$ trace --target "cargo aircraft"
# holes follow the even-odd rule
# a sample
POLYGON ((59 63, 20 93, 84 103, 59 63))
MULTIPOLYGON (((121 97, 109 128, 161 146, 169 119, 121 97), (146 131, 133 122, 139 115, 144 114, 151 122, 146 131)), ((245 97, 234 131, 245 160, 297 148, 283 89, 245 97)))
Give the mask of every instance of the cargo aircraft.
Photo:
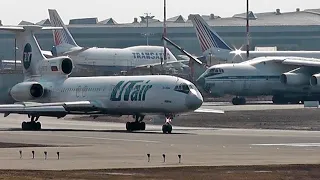
POLYGON ((227 95, 235 95, 231 102, 235 105, 241 105, 246 104, 245 96, 256 96, 269 95, 273 96, 272 100, 274 104, 294 104, 305 101, 320 101, 320 59, 284 56, 276 56, 260 57, 238 63, 233 63, 219 64, 209 67, 198 59, 180 47, 165 36, 164 39, 183 53, 190 59, 194 59, 192 69, 196 69, 196 82, 197 86, 216 97, 227 95))
POLYGON ((33 33, 43 30, 47 30, 58 29, 55 27, 45 27, 32 25, 28 26, 1 26, 0 30, 12 31, 16 36, 18 47, 18 54, 22 60, 24 77, 24 81, 13 86, 9 93, 11 97, 20 103, 13 104, 0 105, 0 113, 4 113, 5 117, 13 113, 18 114, 27 114, 31 121, 22 123, 22 130, 40 130, 42 125, 38 121, 40 116, 45 116, 61 118, 69 114, 82 115, 133 115, 136 121, 125 124, 128 131, 141 130, 145 130, 145 124, 143 121, 145 115, 164 115, 166 118, 162 130, 165 133, 171 133, 172 127, 170 123, 174 116, 181 113, 194 112, 202 112, 223 113, 223 111, 207 110, 199 108, 202 104, 203 100, 202 96, 194 84, 184 79, 172 76, 162 75, 136 76, 109 76, 87 77, 68 77, 73 69, 73 63, 71 58, 67 56, 63 56, 52 58, 46 58, 42 53, 39 45, 33 33))

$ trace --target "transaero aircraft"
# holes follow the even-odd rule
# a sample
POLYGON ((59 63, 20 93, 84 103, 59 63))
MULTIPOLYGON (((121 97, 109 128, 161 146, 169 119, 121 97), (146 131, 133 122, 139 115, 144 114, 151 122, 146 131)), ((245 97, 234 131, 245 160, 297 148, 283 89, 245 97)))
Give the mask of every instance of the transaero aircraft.
MULTIPOLYGON (((204 56, 213 55, 216 59, 224 61, 228 63, 232 63, 241 62, 247 60, 247 52, 240 50, 233 50, 205 21, 200 15, 191 15, 191 19, 202 50, 204 56)), ((257 57, 274 56, 292 56, 297 57, 316 58, 320 58, 320 51, 249 51, 249 60, 257 57)))
POLYGON ((261 57, 239 63, 214 65, 209 68, 198 78, 197 83, 201 85, 208 92, 215 96, 222 96, 226 94, 234 95, 236 96, 232 101, 233 104, 238 105, 247 103, 244 97, 245 96, 273 95, 273 103, 277 104, 298 103, 301 101, 311 100, 320 101, 320 59, 293 57, 261 57))
POLYGON ((182 63, 184 61, 178 61, 168 48, 166 51, 166 57, 164 51, 164 47, 158 46, 135 46, 122 49, 116 48, 97 48, 95 47, 91 48, 79 47, 69 31, 61 19, 57 11, 53 9, 48 9, 51 23, 53 27, 63 27, 63 30, 53 30, 54 42, 55 46, 52 51, 54 55, 67 55, 73 59, 77 66, 88 68, 94 66, 96 70, 100 70, 111 74, 118 73, 121 71, 127 71, 134 68, 152 67, 160 69, 161 65, 161 59, 166 61, 164 67, 173 68, 181 72, 185 72, 186 74, 190 70, 188 66, 182 63))
POLYGON ((24 76, 24 81, 15 85, 10 91, 12 98, 19 102, 18 104, 0 105, 0 113, 4 113, 5 117, 12 113, 28 115, 31 121, 22 123, 22 130, 41 130, 41 122, 37 122, 40 116, 45 116, 61 118, 69 114, 82 115, 133 115, 136 121, 125 124, 128 131, 141 130, 145 130, 145 124, 143 121, 145 115, 161 115, 166 117, 162 130, 165 133, 171 133, 172 129, 170 122, 176 114, 190 112, 203 112, 224 113, 221 111, 199 109, 202 104, 203 100, 202 96, 193 83, 184 79, 172 76, 155 75, 151 76, 111 76, 89 77, 69 77, 73 67, 73 62, 69 57, 65 56, 47 59, 41 52, 40 46, 35 38, 34 33, 41 30, 57 28, 32 25, 26 26, 9 27, 1 26, 0 30, 15 32, 20 56, 22 60, 24 76))

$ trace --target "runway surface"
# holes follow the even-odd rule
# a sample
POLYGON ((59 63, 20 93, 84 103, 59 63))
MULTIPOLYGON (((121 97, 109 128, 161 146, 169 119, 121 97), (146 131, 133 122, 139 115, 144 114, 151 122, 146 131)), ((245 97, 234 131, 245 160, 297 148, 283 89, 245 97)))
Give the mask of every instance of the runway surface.
POLYGON ((173 134, 162 134, 160 126, 153 125, 147 126, 147 132, 128 133, 124 130, 126 124, 67 120, 41 117, 43 130, 38 132, 28 132, 20 131, 21 122, 27 116, 11 115, 6 118, 1 118, 0 132, 1 142, 55 145, 60 147, 12 148, 0 149, 0 169, 29 169, 52 170, 85 169, 128 168, 148 167, 193 166, 248 165, 288 164, 320 163, 320 141, 320 132, 301 131, 263 130, 229 129, 174 127, 173 134), (48 159, 44 160, 44 151, 48 151, 48 159), (35 150, 35 159, 32 159, 31 150, 35 150), (60 151, 60 160, 57 160, 56 151, 60 151), (150 162, 147 161, 147 153, 151 154, 150 162), (178 154, 182 155, 181 163, 178 162, 178 154), (163 162, 162 154, 166 154, 166 162, 163 162), (20 160, 19 150, 23 151, 23 156, 20 160))
POLYGON ((254 101, 252 102, 251 102, 246 105, 232 105, 231 103, 225 102, 204 102, 201 108, 204 109, 213 109, 226 111, 247 111, 266 110, 272 110, 291 109, 299 109, 304 108, 304 105, 302 104, 297 104, 281 105, 277 105, 269 103, 268 103, 265 101, 254 101))

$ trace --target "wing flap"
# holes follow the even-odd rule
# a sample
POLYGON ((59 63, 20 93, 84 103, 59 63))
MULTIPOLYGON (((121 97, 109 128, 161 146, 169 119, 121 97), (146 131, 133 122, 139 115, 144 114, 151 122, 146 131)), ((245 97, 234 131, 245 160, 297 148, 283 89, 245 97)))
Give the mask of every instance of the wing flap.
POLYGON ((99 107, 88 101, 77 101, 75 102, 69 102, 47 103, 40 103, 28 102, 17 104, 4 105, 0 105, 0 113, 4 113, 5 115, 6 116, 11 113, 36 115, 43 116, 63 117, 67 114, 81 114, 81 113, 85 114, 89 112, 95 112, 99 110, 99 107))

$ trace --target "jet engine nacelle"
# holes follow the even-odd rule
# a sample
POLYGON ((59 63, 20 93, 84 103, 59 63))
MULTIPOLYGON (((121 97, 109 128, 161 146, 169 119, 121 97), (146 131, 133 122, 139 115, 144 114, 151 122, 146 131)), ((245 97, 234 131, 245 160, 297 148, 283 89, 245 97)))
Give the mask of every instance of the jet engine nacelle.
POLYGON ((66 57, 59 57, 43 60, 41 66, 40 65, 41 74, 46 75, 58 75, 56 74, 65 75, 70 75, 72 72, 74 66, 72 60, 68 57, 64 56, 66 57))
POLYGON ((309 83, 309 79, 308 75, 301 73, 297 73, 287 72, 289 73, 284 73, 280 76, 280 80, 282 84, 289 85, 308 85, 309 83))
POLYGON ((320 84, 320 74, 313 74, 315 75, 311 76, 310 81, 310 85, 313 86, 319 86, 320 84))
POLYGON ((34 100, 40 98, 44 95, 44 89, 42 85, 37 82, 23 82, 18 84, 17 84, 11 88, 10 93, 11 96, 14 100, 22 102, 23 101, 27 101, 34 100))

